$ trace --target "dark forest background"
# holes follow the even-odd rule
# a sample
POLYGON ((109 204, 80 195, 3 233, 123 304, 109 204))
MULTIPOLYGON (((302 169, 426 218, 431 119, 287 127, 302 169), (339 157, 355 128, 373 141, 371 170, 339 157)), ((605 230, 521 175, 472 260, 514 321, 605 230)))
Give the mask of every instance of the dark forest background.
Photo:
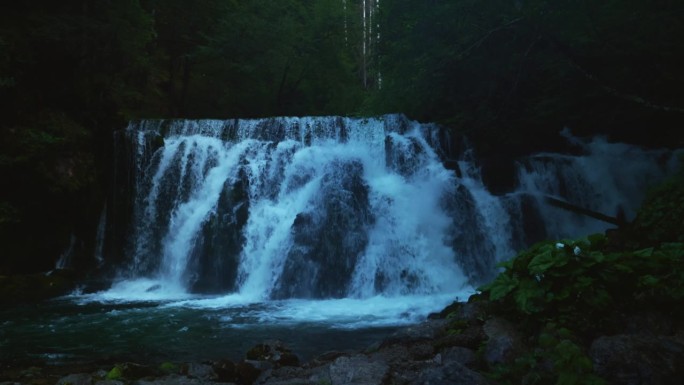
POLYGON ((606 134, 610 139, 657 147, 684 147, 684 3, 677 0, 450 0, 383 0, 377 8, 374 0, 162 0, 25 0, 0 4, 0 231, 0 274, 48 271, 73 239, 76 259, 85 267, 92 252, 97 222, 108 187, 114 131, 124 128, 131 118, 224 118, 287 115, 374 115, 399 111, 414 119, 441 123, 457 134, 468 135, 481 157, 497 164, 534 151, 563 149, 557 133, 566 126, 579 135, 606 134))

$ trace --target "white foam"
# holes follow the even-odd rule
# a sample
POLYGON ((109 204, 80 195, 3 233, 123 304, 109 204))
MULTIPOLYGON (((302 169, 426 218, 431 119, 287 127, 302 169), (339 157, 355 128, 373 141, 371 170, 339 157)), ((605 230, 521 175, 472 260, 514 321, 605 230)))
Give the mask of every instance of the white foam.
POLYGON ((457 292, 434 295, 413 295, 389 297, 385 296, 376 296, 362 299, 350 298, 319 300, 307 300, 297 299, 262 302, 252 302, 252 298, 236 294, 212 298, 183 300, 167 303, 164 307, 181 307, 215 311, 230 310, 230 315, 224 315, 220 317, 225 327, 245 328, 255 324, 273 325, 316 324, 329 327, 350 329, 406 325, 422 321, 431 313, 439 311, 455 300, 465 301, 475 291, 469 287, 457 292))
POLYGON ((164 280, 145 278, 136 278, 138 279, 125 280, 114 283, 111 288, 105 291, 87 294, 74 294, 72 297, 80 303, 101 302, 114 302, 118 303, 160 301, 176 301, 198 297, 195 295, 189 294, 184 288, 164 280))

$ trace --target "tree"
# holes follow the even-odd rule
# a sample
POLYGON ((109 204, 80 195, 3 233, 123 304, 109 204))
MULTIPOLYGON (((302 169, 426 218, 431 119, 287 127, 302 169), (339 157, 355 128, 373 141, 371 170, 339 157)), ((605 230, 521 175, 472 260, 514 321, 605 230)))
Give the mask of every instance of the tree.
POLYGON ((595 2, 589 1, 489 1, 413 2, 402 0, 386 0, 381 3, 381 65, 383 69, 383 88, 371 98, 369 111, 403 111, 418 119, 440 121, 472 136, 485 152, 526 153, 558 142, 555 134, 567 125, 580 134, 607 133, 616 139, 664 145, 683 142, 671 133, 681 121, 684 101, 676 90, 681 88, 683 80, 681 45, 676 38, 683 33, 682 5, 672 1, 649 2, 644 0, 595 2), (655 123, 660 127, 662 142, 642 134, 642 127, 655 123))

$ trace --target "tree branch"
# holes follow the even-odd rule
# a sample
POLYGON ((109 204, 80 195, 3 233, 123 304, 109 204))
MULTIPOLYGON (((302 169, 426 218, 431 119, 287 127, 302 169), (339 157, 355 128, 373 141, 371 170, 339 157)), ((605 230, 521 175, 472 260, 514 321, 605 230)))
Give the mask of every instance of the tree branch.
POLYGON ((639 104, 646 107, 657 110, 668 112, 675 112, 684 113, 684 108, 671 106, 666 106, 653 103, 637 95, 630 94, 621 92, 612 87, 611 87, 600 81, 597 77, 590 73, 568 57, 569 64, 588 79, 596 83, 601 88, 608 93, 616 97, 639 104))
POLYGON ((517 23, 523 19, 523 17, 519 17, 507 23, 493 29, 484 34, 481 38, 462 51, 456 54, 459 59, 468 54, 469 52, 478 47, 485 41, 493 34, 501 30, 509 27, 517 23))
POLYGON ((622 92, 610 86, 603 82, 596 76, 591 73, 574 61, 571 55, 553 38, 547 38, 551 43, 565 57, 570 65, 587 79, 595 83, 606 92, 618 98, 638 104, 651 109, 669 112, 673 112, 684 113, 684 108, 673 106, 666 106, 654 103, 637 95, 622 92))

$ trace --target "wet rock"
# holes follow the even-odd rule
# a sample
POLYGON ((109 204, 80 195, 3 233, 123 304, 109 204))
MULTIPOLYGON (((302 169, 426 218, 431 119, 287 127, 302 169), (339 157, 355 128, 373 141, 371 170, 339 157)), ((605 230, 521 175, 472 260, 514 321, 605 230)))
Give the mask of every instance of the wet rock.
MULTIPOLYGON (((351 354, 351 352, 330 351, 322 354, 316 357, 310 362, 310 366, 319 366, 333 361, 338 358, 347 354, 351 354)), ((376 343, 370 348, 366 350, 378 351, 380 343, 376 343)))
POLYGON ((243 361, 236 364, 235 369, 236 377, 239 383, 249 385, 253 384, 257 379, 260 375, 262 371, 252 365, 249 362, 243 361))
POLYGON ((458 333, 446 334, 439 338, 433 341, 434 347, 438 350, 456 346, 476 350, 487 337, 484 332, 482 327, 478 325, 474 326, 470 326, 458 333))
POLYGON ((425 385, 487 385, 491 383, 482 375, 456 362, 450 362, 443 365, 430 367, 420 372, 416 381, 414 384, 425 385))
POLYGON ((323 376, 314 376, 311 371, 298 367, 283 367, 266 373, 264 373, 257 379, 256 384, 263 385, 291 385, 314 384, 318 385, 323 376))
POLYGON ((500 318, 493 318, 485 322, 483 329, 485 334, 488 338, 484 353, 484 361, 491 367, 498 364, 502 364, 511 363, 523 349, 522 340, 519 334, 513 325, 509 322, 500 318))
POLYGON ((148 380, 140 380, 133 382, 133 385, 203 385, 208 383, 199 379, 193 378, 189 378, 184 376, 176 375, 170 375, 162 377, 148 380))
POLYGON ((666 314, 651 312, 642 312, 630 315, 623 319, 623 323, 625 324, 625 334, 643 334, 666 335, 672 335, 675 331, 675 326, 672 317, 666 314))
POLYGON ((212 366, 207 364, 194 363, 190 363, 184 368, 183 373, 187 376, 192 378, 196 378, 204 380, 217 380, 219 376, 217 374, 212 366))
POLYGON ((254 361, 265 361, 270 362, 274 367, 291 366, 298 366, 300 362, 298 357, 280 341, 276 340, 270 340, 254 346, 246 354, 246 359, 254 361))
POLYGON ((149 376, 153 376, 156 374, 156 370, 149 366, 130 362, 126 362, 116 366, 120 368, 124 378, 129 379, 138 379, 149 376))
POLYGON ((680 385, 684 374, 684 346, 671 338, 642 335, 617 335, 600 337, 592 342, 589 352, 595 371, 598 375, 607 379, 611 384, 618 385, 680 385))
POLYGON ((429 320, 419 324, 401 329, 386 339, 381 343, 381 347, 399 343, 406 344, 422 341, 429 341, 434 339, 444 332, 445 327, 447 324, 447 320, 429 320))
POLYGON ((411 361, 413 358, 410 346, 399 344, 394 344, 396 345, 387 346, 377 351, 370 354, 369 357, 376 361, 382 361, 392 365, 403 364, 403 363, 411 361))
POLYGON ((461 347, 453 347, 445 349, 441 354, 440 352, 442 362, 454 362, 463 365, 467 366, 473 364, 476 360, 476 355, 473 350, 461 347))
POLYGON ((79 374, 73 374, 63 377, 59 381, 58 379, 57 385, 93 385, 93 378, 90 374, 82 373, 79 374))
POLYGON ((152 292, 159 291, 161 288, 161 284, 155 284, 146 289, 146 292, 152 292))
POLYGON ((346 356, 340 357, 330 364, 328 368, 331 385, 378 385, 382 384, 389 368, 386 362, 377 362, 369 361, 368 357, 364 355, 356 355, 348 357, 346 356))
POLYGON ((116 380, 100 380, 95 382, 95 385, 124 385, 124 382, 116 380))
POLYGON ((274 363, 273 363, 269 361, 249 360, 244 360, 243 362, 248 364, 252 366, 261 372, 274 369, 275 367, 274 363))
POLYGON ((456 310, 453 317, 455 319, 466 321, 471 324, 478 324, 483 322, 486 317, 488 309, 489 303, 484 301, 477 301, 465 303, 456 310))
POLYGON ((232 361, 228 360, 221 360, 213 364, 213 369, 217 376, 217 381, 222 382, 232 382, 237 379, 236 366, 232 361))
POLYGON ((464 304, 463 302, 455 301, 449 305, 439 312, 431 313, 427 316, 429 320, 444 319, 450 314, 455 312, 461 308, 464 304))

